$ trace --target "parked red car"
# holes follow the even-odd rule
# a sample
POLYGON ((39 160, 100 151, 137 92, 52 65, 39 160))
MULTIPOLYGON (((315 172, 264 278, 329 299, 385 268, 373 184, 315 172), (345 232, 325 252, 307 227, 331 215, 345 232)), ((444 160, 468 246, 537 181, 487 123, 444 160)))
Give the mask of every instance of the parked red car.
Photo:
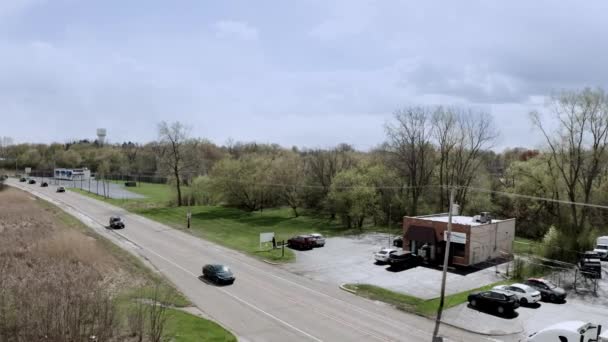
POLYGON ((309 250, 314 248, 316 244, 316 242, 315 238, 309 235, 300 235, 293 237, 288 240, 288 245, 290 248, 302 250, 309 250))

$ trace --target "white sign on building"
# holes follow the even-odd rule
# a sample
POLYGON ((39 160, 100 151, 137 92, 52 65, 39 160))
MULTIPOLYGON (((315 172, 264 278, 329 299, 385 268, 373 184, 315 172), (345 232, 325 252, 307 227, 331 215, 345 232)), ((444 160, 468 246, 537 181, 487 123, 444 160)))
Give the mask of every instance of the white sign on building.
MULTIPOLYGON (((452 232, 451 233, 451 238, 449 239, 451 243, 467 244, 466 243, 466 233, 452 232)), ((444 240, 448 241, 448 231, 444 231, 444 240)))
POLYGON ((29 175, 31 172, 31 167, 26 167, 24 171, 25 171, 25 173, 29 175))
POLYGON ((271 242, 274 237, 274 232, 266 232, 264 233, 260 233, 260 249, 262 244, 262 243, 269 242, 271 242))

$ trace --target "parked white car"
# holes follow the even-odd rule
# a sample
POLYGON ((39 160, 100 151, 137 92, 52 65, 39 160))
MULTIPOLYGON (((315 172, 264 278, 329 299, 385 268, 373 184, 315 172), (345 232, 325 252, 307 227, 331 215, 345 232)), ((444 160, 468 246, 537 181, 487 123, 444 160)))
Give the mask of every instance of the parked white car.
POLYGON ((312 233, 314 234, 310 234, 310 235, 313 239, 315 242, 315 246, 318 247, 323 247, 325 244, 325 239, 323 235, 316 233, 312 233))
POLYGON ((608 342, 608 335, 606 332, 602 332, 602 326, 584 322, 582 321, 566 321, 548 327, 532 334, 528 336, 527 342, 551 342, 562 341, 585 342, 608 342))
POLYGON ((374 254, 374 259, 378 262, 384 263, 388 262, 390 255, 398 251, 396 250, 398 249, 390 248, 382 248, 381 250, 375 253, 374 254))
POLYGON ((527 285, 519 283, 509 285, 500 285, 493 288, 495 290, 500 290, 505 291, 516 296, 518 299, 521 305, 533 304, 541 300, 541 292, 527 285))

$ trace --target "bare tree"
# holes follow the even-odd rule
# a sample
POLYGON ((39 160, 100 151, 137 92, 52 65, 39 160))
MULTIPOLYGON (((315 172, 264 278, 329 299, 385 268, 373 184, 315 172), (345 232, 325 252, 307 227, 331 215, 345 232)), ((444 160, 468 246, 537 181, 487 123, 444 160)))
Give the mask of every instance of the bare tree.
POLYGON ((182 207, 182 178, 187 171, 192 169, 196 162, 195 158, 190 158, 193 154, 193 152, 198 144, 198 140, 190 139, 189 136, 190 128, 178 121, 169 124, 163 120, 158 126, 159 140, 157 146, 157 152, 159 159, 161 169, 171 174, 174 179, 177 193, 177 205, 182 207))
POLYGON ((447 198, 449 198, 449 189, 443 186, 448 184, 448 169, 450 164, 452 152, 457 143, 457 116, 452 110, 439 107, 434 111, 432 119, 433 131, 433 136, 436 142, 438 148, 439 164, 439 183, 442 187, 439 191, 439 211, 445 211, 447 204, 447 198))
MULTIPOLYGON (((585 89, 581 91, 565 91, 553 96, 550 101, 549 107, 559 126, 554 134, 550 134, 542 121, 538 112, 531 113, 532 122, 543 133, 549 149, 551 165, 559 175, 564 185, 567 198, 570 202, 578 202, 589 203, 593 187, 597 182, 602 172, 602 164, 606 158, 606 151, 608 139, 608 99, 603 90, 585 89)), ((572 203, 569 207, 570 215, 570 223, 563 227, 566 236, 579 236, 584 230, 590 211, 588 207, 581 208, 572 203)), ((578 242, 571 240, 574 248, 578 247, 578 242)))
POLYGON ((453 158, 451 158, 449 170, 449 184, 455 185, 459 186, 455 199, 460 205, 461 209, 465 208, 468 192, 468 188, 477 175, 482 161, 480 157, 482 152, 492 147, 492 145, 498 134, 493 124, 493 117, 488 113, 469 109, 460 111, 457 117, 458 140, 453 150, 453 158))
POLYGON ((392 154, 394 163, 401 176, 407 178, 408 191, 411 195, 410 210, 410 215, 417 215, 419 199, 424 190, 423 188, 429 184, 433 170, 434 156, 434 149, 431 140, 432 128, 430 120, 432 111, 428 108, 422 107, 412 107, 399 110, 395 113, 395 124, 386 124, 386 130, 389 150, 392 154))

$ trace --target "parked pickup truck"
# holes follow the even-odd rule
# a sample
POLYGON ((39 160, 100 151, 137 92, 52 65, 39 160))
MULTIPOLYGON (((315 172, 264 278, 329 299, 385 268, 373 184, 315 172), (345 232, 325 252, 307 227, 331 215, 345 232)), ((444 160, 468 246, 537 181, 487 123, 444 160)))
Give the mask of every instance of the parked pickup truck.
POLYGON ((582 254, 579 260, 578 264, 580 269, 583 273, 584 276, 591 278, 602 278, 602 269, 600 256, 596 253, 592 251, 589 251, 582 254))
POLYGON ((604 260, 608 260, 608 236, 600 236, 602 237, 598 237, 596 242, 596 246, 594 250, 600 257, 600 258, 604 260))
POLYGON ((608 335, 605 331, 602 335, 602 326, 590 323, 586 323, 582 321, 567 321, 555 324, 532 334, 528 336, 527 342, 551 342, 562 341, 585 342, 608 342, 608 335))

